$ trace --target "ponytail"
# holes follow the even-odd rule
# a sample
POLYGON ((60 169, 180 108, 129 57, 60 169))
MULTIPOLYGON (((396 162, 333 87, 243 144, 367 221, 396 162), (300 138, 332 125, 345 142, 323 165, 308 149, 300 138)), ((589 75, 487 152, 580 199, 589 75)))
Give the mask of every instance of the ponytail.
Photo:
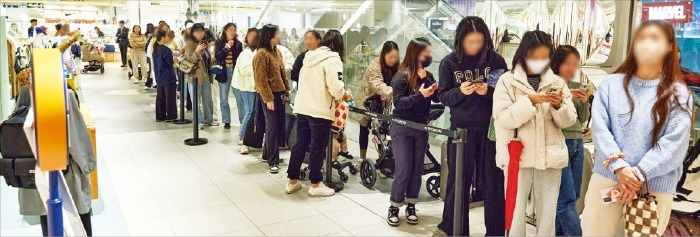
POLYGON ((155 56, 157 52, 160 45, 158 42, 169 33, 163 30, 158 30, 155 37, 156 38, 154 42, 152 55, 151 56, 152 60, 153 59, 157 58, 155 56))

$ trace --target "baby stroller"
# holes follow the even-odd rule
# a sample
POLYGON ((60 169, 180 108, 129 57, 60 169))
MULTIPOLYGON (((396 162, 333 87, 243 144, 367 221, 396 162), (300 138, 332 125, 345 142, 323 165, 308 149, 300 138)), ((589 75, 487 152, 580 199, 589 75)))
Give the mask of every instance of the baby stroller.
MULTIPOLYGON (((372 140, 376 147, 379 157, 375 162, 369 159, 364 159, 360 165, 359 171, 362 183, 366 188, 371 188, 375 185, 377 178, 377 171, 388 178, 392 178, 394 169, 394 157, 392 152, 391 141, 388 136, 391 122, 387 121, 382 121, 373 117, 371 121, 371 132, 374 136, 372 140)), ((431 175, 426 182, 426 190, 432 197, 437 198, 440 196, 440 174, 441 166, 435 157, 430 151, 429 146, 425 148, 428 162, 424 164, 423 174, 437 173, 438 175, 431 175)), ((379 96, 372 96, 367 99, 364 104, 365 108, 370 112, 375 113, 382 113, 384 105, 379 96)), ((444 113, 444 105, 438 104, 432 104, 429 118, 429 123, 439 118, 444 113)))
POLYGON ((92 44, 88 43, 83 43, 81 46, 82 55, 81 60, 84 62, 88 62, 88 65, 85 65, 83 69, 82 68, 80 73, 85 74, 90 71, 95 71, 99 70, 101 74, 105 72, 104 65, 105 60, 99 49, 92 44))

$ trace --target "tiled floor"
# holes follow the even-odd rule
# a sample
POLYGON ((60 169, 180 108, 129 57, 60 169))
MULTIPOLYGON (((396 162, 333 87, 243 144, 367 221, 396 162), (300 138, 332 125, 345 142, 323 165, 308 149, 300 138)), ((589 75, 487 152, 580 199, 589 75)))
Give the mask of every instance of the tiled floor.
MULTIPOLYGON (((92 73, 83 76, 82 87, 84 102, 89 107, 97 125, 101 198, 95 202, 94 234, 104 236, 127 235, 207 235, 268 236, 299 235, 318 236, 322 235, 343 236, 430 236, 440 220, 443 202, 422 191, 419 205, 420 225, 412 226, 405 223, 398 227, 389 227, 384 220, 387 210, 391 180, 379 180, 375 189, 369 190, 360 184, 358 177, 352 176, 342 192, 327 198, 311 198, 306 195, 308 181, 302 191, 292 195, 284 194, 286 164, 282 164, 282 172, 273 176, 267 172, 267 165, 260 162, 260 152, 255 150, 248 156, 239 155, 236 142, 239 125, 234 121, 233 129, 225 130, 222 126, 206 128, 200 135, 209 139, 209 144, 195 147, 184 145, 183 140, 192 136, 192 125, 177 125, 154 122, 155 91, 146 91, 126 79, 126 70, 110 62, 104 75, 92 73)), ((16 205, 16 190, 2 186, 2 235, 38 235, 40 231, 36 217, 23 218, 19 215, 16 205)), ((472 235, 480 235, 484 233, 482 208, 473 208, 470 213, 472 235)), ((358 154, 357 143, 350 141, 351 153, 358 154)), ((231 97, 232 114, 236 114, 234 98, 231 97)), ((289 151, 283 151, 281 157, 289 158, 289 151)), ((357 137, 356 133, 349 132, 349 138, 357 137)), ((350 131, 355 130, 356 125, 350 124, 350 131)))

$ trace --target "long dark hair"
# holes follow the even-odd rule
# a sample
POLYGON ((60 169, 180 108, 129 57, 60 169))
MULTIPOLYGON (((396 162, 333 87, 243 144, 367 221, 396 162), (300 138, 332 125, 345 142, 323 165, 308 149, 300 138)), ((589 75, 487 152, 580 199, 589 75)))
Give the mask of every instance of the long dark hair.
POLYGON ((156 37, 154 42, 152 55, 151 56, 152 60, 153 59, 157 58, 155 56, 157 53, 159 49, 160 44, 159 43, 160 40, 168 34, 168 32, 162 30, 158 30, 155 35, 154 37, 156 37))
POLYGON ((201 23, 195 23, 191 28, 189 34, 186 34, 186 39, 188 39, 198 43, 200 43, 204 42, 207 38, 206 31, 204 25, 201 23), (205 32, 205 36, 203 37, 201 41, 195 38, 194 36, 194 32, 196 31, 200 31, 200 30, 205 32))
MULTIPOLYGON (((219 38, 222 42, 226 43, 228 41, 227 37, 226 32, 229 27, 233 27, 237 29, 237 25, 234 23, 227 23, 223 28, 222 32, 219 38)), ((235 34, 234 37, 234 39, 237 38, 237 34, 235 34)))
POLYGON ((558 48, 554 51, 550 65, 550 67, 552 70, 554 74, 559 75, 559 68, 561 64, 565 62, 567 57, 572 54, 576 56, 576 57, 580 59, 580 54, 576 48, 570 45, 561 45, 557 47, 558 48))
POLYGON ((383 78, 384 84, 390 85, 392 79, 398 70, 399 66, 399 62, 392 66, 388 66, 385 60, 385 56, 392 51, 395 50, 399 51, 399 47, 395 42, 391 41, 387 41, 383 44, 379 60, 380 61, 381 71, 383 78))
POLYGON ((426 38, 420 37, 412 40, 408 45, 404 59, 400 65, 399 70, 406 70, 407 72, 410 89, 414 92, 418 90, 420 85, 417 85, 418 75, 418 70, 421 63, 419 59, 420 54, 427 48, 431 46, 430 42, 426 38))
MULTIPOLYGON (((659 138, 665 123, 669 114, 670 109, 673 103, 680 107, 681 106, 676 85, 676 83, 683 83, 682 79, 682 73, 677 52, 678 52, 678 46, 676 40, 674 27, 669 22, 658 20, 651 20, 643 23, 637 29, 634 34, 634 39, 636 39, 641 31, 649 27, 658 27, 665 35, 672 49, 664 58, 660 82, 657 88, 657 99, 652 108, 654 125, 652 131, 652 146, 659 147, 659 138)), ((634 53, 635 40, 633 40, 628 55, 620 67, 616 69, 614 73, 620 73, 624 74, 624 81, 625 93, 631 108, 631 113, 633 113, 635 106, 633 99, 629 91, 629 85, 638 68, 634 53)))
POLYGON ((259 47, 260 43, 260 39, 259 30, 256 28, 249 28, 247 31, 244 41, 244 43, 247 45, 245 46, 249 48, 253 51, 257 49, 259 47), (256 42, 250 42, 248 39, 248 35, 251 33, 256 33, 256 38, 255 36, 253 40, 256 42))
POLYGON ((333 29, 331 29, 324 35, 320 44, 320 46, 324 46, 329 47, 331 51, 336 52, 338 53, 342 61, 344 62, 344 43, 342 34, 337 30, 333 29))
POLYGON ((279 26, 271 24, 265 24, 260 31, 260 43, 259 48, 264 48, 271 52, 275 52, 276 48, 277 47, 273 48, 271 41, 275 36, 279 30, 279 26))
POLYGON ((537 30, 525 32, 523 36, 520 44, 513 58, 512 65, 514 69, 517 65, 521 65, 522 68, 527 71, 527 65, 525 59, 528 53, 540 46, 544 46, 550 49, 550 59, 553 52, 553 45, 551 37, 546 33, 542 31, 537 30))
POLYGON ((463 41, 466 36, 471 33, 477 32, 483 34, 484 38, 484 43, 482 48, 479 53, 479 59, 478 64, 481 66, 489 60, 489 51, 493 51, 494 47, 490 32, 487 25, 482 18, 475 16, 469 16, 462 19, 458 25, 456 31, 454 47, 457 52, 457 56, 460 63, 466 56, 463 47, 463 41))
MULTIPOLYGON (((314 30, 309 30, 304 34, 307 35, 305 34, 310 34, 314 36, 317 40, 321 40, 321 35, 318 31, 314 30)), ((293 30, 295 30, 294 28, 293 30)))

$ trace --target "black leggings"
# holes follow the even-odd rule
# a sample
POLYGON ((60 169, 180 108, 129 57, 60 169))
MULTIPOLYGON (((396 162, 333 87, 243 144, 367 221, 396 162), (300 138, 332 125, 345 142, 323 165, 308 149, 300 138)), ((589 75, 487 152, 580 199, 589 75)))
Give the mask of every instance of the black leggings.
POLYGON ((359 142, 360 149, 366 149, 368 148, 369 136, 370 132, 369 131, 369 123, 367 127, 360 125, 359 142))

